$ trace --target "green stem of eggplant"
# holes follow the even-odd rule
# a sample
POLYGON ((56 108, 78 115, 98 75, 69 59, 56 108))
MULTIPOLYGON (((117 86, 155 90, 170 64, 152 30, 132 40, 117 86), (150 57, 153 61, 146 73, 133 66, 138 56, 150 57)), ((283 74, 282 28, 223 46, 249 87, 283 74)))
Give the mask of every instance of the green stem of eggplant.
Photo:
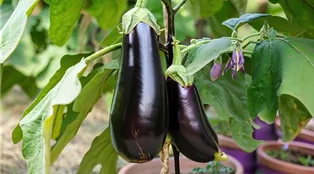
POLYGON ((136 7, 145 8, 147 4, 147 1, 149 0, 137 0, 135 7, 136 5, 136 7))
POLYGON ((98 51, 91 55, 85 58, 86 65, 87 64, 88 64, 94 60, 95 60, 104 55, 108 53, 116 50, 121 48, 122 47, 122 43, 117 43, 119 44, 115 44, 104 48, 99 51, 98 51))
POLYGON ((176 146, 172 144, 172 147, 174 156, 175 170, 175 174, 180 174, 180 165, 179 156, 180 152, 177 150, 176 146))

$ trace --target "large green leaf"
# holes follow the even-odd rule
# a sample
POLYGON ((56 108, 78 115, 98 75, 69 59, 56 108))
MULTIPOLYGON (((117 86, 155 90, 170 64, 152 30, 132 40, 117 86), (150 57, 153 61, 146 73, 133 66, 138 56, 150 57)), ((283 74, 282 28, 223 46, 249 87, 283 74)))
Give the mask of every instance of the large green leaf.
MULTIPOLYGON (((36 98, 28 108, 24 111, 23 116, 22 118, 30 113, 46 96, 60 81, 65 74, 68 68, 78 63, 86 54, 78 54, 76 55, 67 55, 62 58, 61 62, 61 66, 59 70, 52 76, 49 82, 42 90, 36 98)), ((17 125, 12 134, 12 139, 14 143, 17 143, 22 140, 23 136, 22 131, 19 125, 17 125)))
POLYGON ((0 29, 4 26, 6 22, 9 18, 13 12, 14 10, 13 6, 12 6, 11 2, 4 2, 0 7, 0 29))
POLYGON ((234 45, 233 45, 231 40, 228 38, 222 37, 224 38, 214 39, 209 42, 209 43, 199 46, 193 56, 189 56, 189 59, 192 59, 186 61, 191 62, 188 66, 187 64, 187 69, 188 73, 192 75, 203 68, 204 67, 209 63, 220 56, 222 54, 227 52, 231 52, 234 48, 234 45))
POLYGON ((284 10, 289 21, 293 26, 292 28, 301 28, 303 29, 302 33, 304 34, 300 35, 303 37, 314 38, 314 21, 313 17, 314 13, 314 2, 311 0, 304 0, 300 1, 290 0, 279 0, 275 1, 272 1, 272 3, 279 3, 282 7, 284 10))
POLYGON ((232 80, 231 73, 230 71, 227 72, 216 81, 212 82, 210 79, 210 72, 211 66, 209 65, 194 75, 194 80, 195 84, 199 92, 203 104, 209 104, 214 108, 218 115, 219 119, 225 120, 227 125, 229 122, 231 129, 237 131, 232 131, 232 135, 234 139, 240 147, 247 151, 251 151, 255 149, 260 142, 253 139, 252 134, 253 130, 250 121, 255 117, 250 117, 250 116, 247 110, 247 102, 246 91, 250 83, 250 76, 238 73, 234 80, 232 80))
POLYGON ((22 0, 24 1, 20 1, 12 14, 9 19, 0 31, 0 64, 2 64, 16 48, 25 28, 28 16, 31 14, 36 5, 38 1, 39 0, 22 0))
POLYGON ((90 148, 84 156, 82 160, 79 168, 77 173, 80 174, 85 174, 92 173, 93 170, 96 165, 101 164, 101 169, 99 173, 100 174, 113 174, 117 173, 116 169, 116 165, 118 157, 118 155, 115 151, 111 143, 110 130, 108 127, 105 131, 94 139, 90 148))
POLYGON ((92 0, 92 3, 90 7, 85 10, 90 14, 95 17, 100 27, 104 29, 109 29, 115 27, 120 21, 121 17, 127 6, 127 0, 92 0))
POLYGON ((314 51, 312 48, 314 44, 314 40, 294 38, 286 38, 284 39, 266 40, 257 45, 252 58, 252 67, 254 70, 252 74, 252 84, 248 91, 248 105, 250 111, 262 112, 262 119, 269 122, 273 121, 277 110, 279 109, 282 124, 283 140, 285 141, 289 141, 295 138, 295 137, 306 124, 314 113, 314 104, 313 100, 314 94, 312 91, 314 84, 313 78, 314 72, 314 51), (269 108, 275 113, 266 114, 268 109, 269 108), (270 62, 273 65, 269 66, 270 62))
POLYGON ((60 46, 65 44, 70 37, 74 28, 75 25, 80 16, 82 8, 84 7, 85 1, 86 0, 46 0, 47 4, 48 2, 50 6, 50 20, 49 37, 53 43, 54 43, 60 46))
POLYGON ((267 40, 256 45, 254 52, 252 56, 252 62, 251 66, 253 71, 251 72, 252 78, 252 83, 248 90, 248 109, 251 115, 258 115, 263 110, 263 114, 260 116, 265 122, 271 123, 274 121, 278 107, 277 92, 280 86, 281 82, 281 68, 282 66, 279 55, 280 53, 275 49, 271 49, 275 41, 267 40))
POLYGON ((278 0, 279 3, 283 8, 289 20, 293 24, 295 24, 299 26, 304 27, 311 29, 314 29, 314 17, 313 19, 314 11, 314 2, 311 0, 304 0, 300 1, 290 0, 278 0))
POLYGON ((70 112, 67 112, 64 122, 63 129, 60 135, 57 139, 57 143, 53 146, 51 154, 51 158, 52 164, 56 160, 66 145, 73 139, 77 132, 80 126, 88 114, 92 109, 95 103, 100 99, 104 85, 112 73, 114 69, 107 69, 103 67, 99 69, 98 68, 97 72, 89 81, 84 87, 79 95, 75 101, 72 108, 67 107, 70 112))
POLYGON ((81 73, 86 66, 85 62, 82 58, 82 61, 67 70, 61 80, 41 99, 39 103, 22 118, 19 124, 23 133, 23 145, 22 149, 23 155, 27 162, 28 168, 28 173, 50 173, 50 143, 52 136, 52 130, 56 114, 63 111, 64 110, 59 111, 58 105, 65 105, 71 103, 79 94, 81 90, 81 85, 78 78, 80 72, 81 73))
POLYGON ((3 73, 1 80, 1 91, 2 97, 16 84, 18 84, 29 97, 32 98, 35 96, 36 96, 39 91, 38 87, 37 87, 35 82, 35 78, 31 76, 26 76, 22 73, 15 69, 13 66, 7 65, 6 67, 5 65, 2 73, 3 73))
POLYGON ((289 34, 293 36, 301 33, 302 32, 305 30, 297 26, 294 26, 288 21, 284 18, 277 16, 268 16, 259 19, 248 22, 248 24, 252 26, 257 30, 259 31, 263 26, 265 21, 267 21, 267 23, 277 31, 280 32, 289 34))
POLYGON ((267 14, 262 14, 256 13, 252 14, 248 13, 243 15, 238 18, 232 18, 227 20, 222 23, 222 25, 224 25, 229 28, 233 30, 235 30, 246 23, 262 18, 269 16, 271 15, 267 14))
POLYGON ((258 141, 253 139, 252 137, 253 131, 252 125, 248 122, 241 120, 230 118, 229 124, 231 129, 232 135, 233 140, 239 145, 239 147, 248 152, 253 152, 262 142, 263 141, 258 141))
POLYGON ((190 0, 187 2, 187 6, 191 12, 192 15, 197 18, 206 18, 210 16, 215 14, 215 13, 219 11, 223 4, 223 0, 190 0))

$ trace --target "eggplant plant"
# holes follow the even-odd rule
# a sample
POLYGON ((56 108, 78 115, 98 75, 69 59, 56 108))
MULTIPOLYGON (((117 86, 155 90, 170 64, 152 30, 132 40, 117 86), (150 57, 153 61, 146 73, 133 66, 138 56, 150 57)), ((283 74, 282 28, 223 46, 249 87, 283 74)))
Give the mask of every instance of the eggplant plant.
POLYGON ((207 118, 204 109, 205 104, 214 108, 218 116, 230 129, 233 139, 244 150, 251 153, 263 142, 252 138, 253 128, 258 129, 253 120, 257 117, 271 125, 279 114, 284 142, 293 140, 314 115, 313 89, 314 61, 314 12, 311 2, 287 0, 269 0, 282 12, 281 16, 273 15, 268 10, 257 13, 246 13, 247 0, 234 1, 214 0, 78 0, 57 1, 47 0, 22 0, 18 1, 0 0, 0 16, 0 77, 1 92, 3 96, 15 85, 19 85, 33 101, 25 111, 12 132, 12 140, 14 144, 22 142, 22 153, 27 163, 28 173, 51 173, 51 167, 66 146, 76 135, 82 123, 102 96, 113 93, 109 116, 109 126, 91 142, 91 146, 83 158, 77 172, 84 174, 91 173, 96 165, 101 164, 100 173, 107 174, 117 173, 118 156, 131 163, 144 163, 160 156, 164 164, 163 173, 169 173, 167 161, 170 143, 174 151, 176 173, 180 173, 179 153, 196 162, 227 161, 227 155, 220 150, 218 137, 207 118))

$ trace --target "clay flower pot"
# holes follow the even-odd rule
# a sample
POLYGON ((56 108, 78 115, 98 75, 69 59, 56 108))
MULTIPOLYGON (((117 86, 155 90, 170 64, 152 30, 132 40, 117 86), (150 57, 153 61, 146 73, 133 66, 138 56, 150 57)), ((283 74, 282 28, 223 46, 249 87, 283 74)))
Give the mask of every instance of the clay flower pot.
MULTIPOLYGON (((308 167, 291 163, 283 161, 277 159, 272 157, 265 153, 265 150, 279 150, 283 148, 284 143, 275 141, 268 141, 270 142, 266 142, 259 147, 257 151, 259 169, 263 172, 269 174, 313 174, 314 172, 314 167, 308 167)), ((288 143, 289 147, 289 149, 296 149, 301 152, 312 155, 314 155, 314 146, 309 144, 298 142, 290 142, 292 143, 288 143)))
MULTIPOLYGON (((123 167, 119 172, 119 174, 159 174, 162 167, 162 166, 160 159, 155 159, 147 163, 139 164, 131 163, 123 167)), ((198 163, 190 160, 184 157, 180 157, 180 172, 183 173, 190 173, 193 169, 194 168, 201 167, 203 168, 208 164, 204 163, 198 163)), ((222 164, 228 167, 232 168, 236 171, 235 174, 243 174, 243 168, 242 166, 237 160, 230 156, 228 156, 228 161, 222 162, 222 164)), ((170 173, 172 174, 175 172, 174 169, 174 161, 173 157, 170 157, 169 160, 170 169, 170 173)))
MULTIPOLYGON (((308 143, 314 145, 314 131, 313 131, 306 129, 302 129, 298 136, 293 140, 296 141, 308 143)), ((282 137, 281 126, 280 120, 278 116, 275 121, 276 134, 280 137, 282 137)))
POLYGON ((273 124, 269 124, 263 121, 258 117, 254 119, 254 122, 261 127, 259 128, 261 129, 254 129, 253 136, 256 140, 262 140, 266 141, 277 140, 278 138, 278 137, 275 130, 275 125, 273 124))
POLYGON ((242 164, 245 173, 254 173, 256 168, 256 152, 249 153, 242 150, 235 142, 232 138, 226 136, 220 135, 218 135, 219 141, 219 145, 222 151, 235 158, 242 164))

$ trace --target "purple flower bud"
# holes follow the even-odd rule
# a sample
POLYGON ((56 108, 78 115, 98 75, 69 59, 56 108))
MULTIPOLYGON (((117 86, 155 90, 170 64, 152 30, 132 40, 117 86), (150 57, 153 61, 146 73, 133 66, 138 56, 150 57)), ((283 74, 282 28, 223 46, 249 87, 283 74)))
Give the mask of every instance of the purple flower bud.
POLYGON ((232 77, 233 79, 236 75, 237 71, 239 71, 239 70, 243 73, 245 74, 244 64, 245 60, 243 54, 244 53, 240 50, 241 51, 235 50, 234 49, 232 56, 231 60, 230 58, 224 70, 225 73, 228 69, 232 69, 232 77))
POLYGON ((221 76, 222 72, 222 64, 220 63, 214 63, 214 64, 211 69, 210 73, 210 77, 212 81, 215 81, 221 76))

